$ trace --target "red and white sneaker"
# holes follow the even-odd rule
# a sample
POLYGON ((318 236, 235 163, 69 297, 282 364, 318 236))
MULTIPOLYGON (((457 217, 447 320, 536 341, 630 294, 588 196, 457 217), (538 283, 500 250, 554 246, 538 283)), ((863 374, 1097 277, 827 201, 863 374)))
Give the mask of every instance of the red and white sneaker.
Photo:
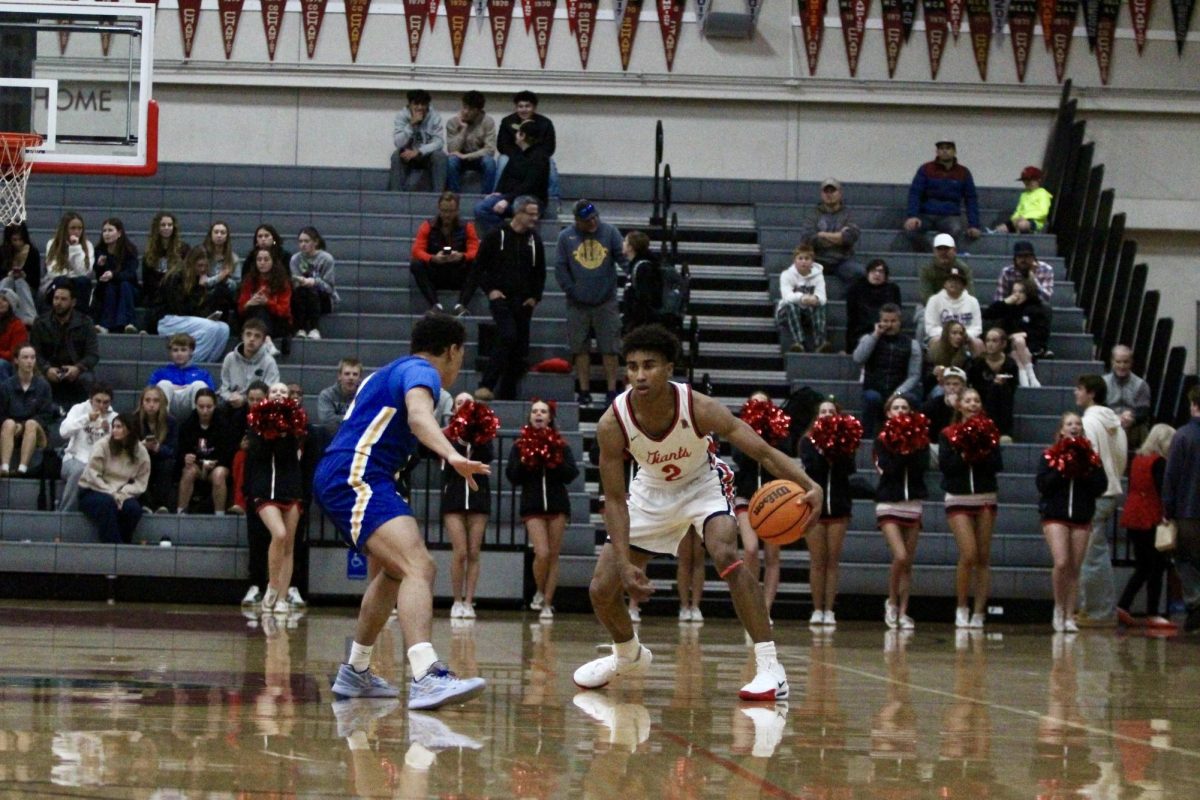
POLYGON ((785 670, 776 659, 766 666, 759 664, 757 673, 752 681, 741 688, 739 695, 740 700, 759 701, 776 701, 786 699, 789 695, 789 688, 785 670))

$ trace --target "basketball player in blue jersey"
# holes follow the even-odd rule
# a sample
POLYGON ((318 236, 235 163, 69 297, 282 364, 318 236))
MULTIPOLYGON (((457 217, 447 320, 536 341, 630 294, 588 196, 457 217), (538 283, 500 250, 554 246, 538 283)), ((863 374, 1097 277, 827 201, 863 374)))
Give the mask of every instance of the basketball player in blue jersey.
POLYGON ((411 356, 401 358, 372 374, 362 383, 314 476, 314 495, 327 517, 331 519, 351 547, 369 556, 375 574, 365 590, 349 660, 341 665, 331 690, 340 697, 393 698, 400 691, 369 671, 372 646, 396 605, 412 673, 408 704, 410 709, 429 709, 471 698, 484 690, 483 678, 459 680, 438 657, 430 641, 435 568, 408 503, 395 491, 393 476, 421 442, 475 487, 473 476, 490 474, 490 466, 461 456, 443 434, 432 412, 442 387, 455 383, 464 358, 465 329, 457 319, 443 314, 429 314, 417 322, 412 331, 411 356))
POLYGON ((770 473, 799 484, 806 496, 796 502, 812 506, 811 520, 818 519, 824 495, 796 461, 768 445, 745 423, 714 399, 692 392, 690 386, 670 381, 679 347, 677 338, 660 325, 646 325, 632 330, 621 343, 629 388, 616 398, 597 425, 605 519, 609 540, 603 547, 589 589, 595 614, 613 638, 613 653, 583 665, 574 672, 574 683, 589 690, 603 687, 615 677, 642 674, 649 668, 653 654, 638 640, 623 599, 623 591, 641 602, 653 591, 642 568, 654 555, 675 555, 692 525, 700 533, 708 553, 729 588, 738 616, 754 644, 757 670, 754 679, 739 691, 741 700, 786 700, 789 691, 785 670, 777 659, 768 614, 759 583, 737 556, 738 531, 735 519, 732 471, 708 448, 714 433, 761 463, 770 473), (622 458, 627 450, 640 467, 626 494, 622 458))

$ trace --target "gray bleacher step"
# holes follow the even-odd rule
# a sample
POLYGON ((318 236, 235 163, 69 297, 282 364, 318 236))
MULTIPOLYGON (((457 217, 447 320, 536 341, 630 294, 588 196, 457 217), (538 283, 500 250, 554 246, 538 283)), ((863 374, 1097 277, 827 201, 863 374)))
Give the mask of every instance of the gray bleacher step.
MULTIPOLYGON (((786 353, 785 358, 786 370, 792 379, 810 379, 858 381, 862 368, 853 362, 852 358, 845 354, 814 354, 786 353)), ((1059 386, 1068 385, 1073 386, 1078 376, 1089 373, 1101 374, 1105 371, 1102 362, 1091 360, 1041 359, 1034 368, 1043 385, 1059 386)))
MULTIPOLYGON (((1057 254, 1057 243, 1054 235, 1042 234, 1021 235, 986 235, 969 243, 966 249, 971 253, 1011 256, 1013 243, 1017 241, 1029 241, 1034 245, 1035 251, 1043 256, 1053 256, 1057 254)), ((865 227, 860 223, 860 236, 855 246, 857 252, 890 251, 896 246, 904 250, 909 249, 899 227, 874 226, 865 227)), ((758 227, 759 245, 765 250, 780 250, 794 247, 799 241, 799 224, 775 226, 771 225, 758 227)))
MULTIPOLYGON (((921 268, 931 260, 931 255, 924 253, 885 251, 871 251, 857 250, 856 257, 863 264, 874 258, 883 258, 888 264, 892 277, 918 276, 921 268)), ((958 255, 971 268, 973 281, 988 280, 994 283, 1004 268, 1012 263, 1012 255, 967 253, 958 255)), ((773 275, 780 273, 790 266, 793 260, 791 247, 771 249, 763 247, 762 252, 762 262, 768 273, 773 275)), ((1048 255, 1038 257, 1055 269, 1056 281, 1065 279, 1065 266, 1062 258, 1048 255)))
POLYGON ((691 290, 689 299, 692 306, 716 304, 728 307, 748 306, 753 307, 764 307, 770 312, 771 304, 765 285, 759 290, 752 291, 736 290, 691 290))

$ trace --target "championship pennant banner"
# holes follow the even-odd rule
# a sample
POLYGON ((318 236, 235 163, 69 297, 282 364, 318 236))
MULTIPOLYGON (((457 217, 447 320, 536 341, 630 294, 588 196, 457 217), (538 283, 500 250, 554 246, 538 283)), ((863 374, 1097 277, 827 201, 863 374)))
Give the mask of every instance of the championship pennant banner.
POLYGON ((1148 22, 1151 11, 1151 0, 1129 0, 1129 5, 1132 25, 1139 55, 1144 52, 1148 22))
POLYGON ((320 30, 323 23, 328 0, 302 0, 303 30, 307 54, 310 59, 314 57, 320 30))
POLYGON ((598 0, 577 0, 576 37, 582 68, 586 70, 590 53, 599 3, 598 0))
POLYGON ((682 18, 686 0, 656 0, 659 22, 662 35, 668 72, 673 70, 673 63, 681 30, 682 18))
POLYGON ((284 6, 287 0, 260 0, 261 13, 267 45, 269 60, 274 61, 276 48, 283 19, 284 6))
POLYGON ((936 80, 945 46, 948 32, 946 0, 924 0, 925 27, 932 79, 936 80))
POLYGON ((1009 7, 1008 20, 1018 80, 1024 83, 1027 64, 1034 38, 1034 27, 1037 11, 1036 0, 1013 0, 1009 7))
POLYGON ((1116 24, 1120 8, 1120 0, 1098 0, 1098 18, 1096 47, 1095 51, 1101 79, 1103 85, 1108 85, 1110 76, 1115 37, 1116 24))
POLYGON ((991 9, 988 0, 966 0, 967 21, 970 32, 972 48, 981 80, 986 81, 993 29, 991 9))
POLYGON ((1175 31, 1177 50, 1178 55, 1182 54, 1195 4, 1195 0, 1171 0, 1175 31))
POLYGON ((1051 23, 1051 50, 1054 59, 1057 80, 1061 83, 1064 78, 1066 65, 1073 36, 1078 12, 1079 0, 1056 0, 1054 14, 1051 23))
POLYGON ((198 23, 201 4, 200 0, 178 0, 178 11, 185 58, 190 58, 198 23))
POLYGON ((511 29, 511 22, 515 0, 486 0, 496 59, 497 67, 502 66, 504 55, 511 29))
POLYGON ((810 76, 815 75, 818 63, 824 29, 824 20, 826 8, 826 0, 798 0, 802 32, 805 44, 805 50, 810 76))
POLYGON ((558 0, 532 0, 532 29, 541 66, 544 68, 554 19, 554 15, 558 0))
POLYGON ((456 67, 460 62, 472 5, 472 0, 445 0, 445 7, 453 57, 456 67))
POLYGON ((406 28, 406 36, 410 53, 410 60, 414 63, 417 59, 420 45, 428 13, 430 0, 404 0, 403 4, 405 12, 406 28))
POLYGON ((245 0, 218 0, 218 9, 225 54, 228 60, 231 56, 233 47, 245 0))
POLYGON ((863 41, 866 22, 870 9, 870 0, 839 0, 839 9, 850 74, 855 77, 863 41))
POLYGON ((621 61, 623 71, 628 69, 639 23, 643 4, 643 0, 625 0, 619 22, 618 35, 618 42, 621 61))
POLYGON ((951 33, 956 43, 960 35, 965 9, 965 0, 947 0, 947 13, 951 33))
POLYGON ((347 30, 352 61, 356 61, 357 56, 369 10, 371 0, 345 0, 347 30))
POLYGON ((905 36, 901 0, 882 0, 882 17, 885 51, 889 78, 894 77, 899 55, 905 36))

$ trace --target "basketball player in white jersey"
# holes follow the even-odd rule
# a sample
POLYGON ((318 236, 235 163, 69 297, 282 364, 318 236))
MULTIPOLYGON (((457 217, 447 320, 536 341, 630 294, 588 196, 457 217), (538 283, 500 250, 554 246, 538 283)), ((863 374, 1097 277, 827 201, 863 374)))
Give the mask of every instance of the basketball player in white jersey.
POLYGON ((613 654, 582 665, 574 674, 574 683, 589 690, 604 687, 613 677, 643 674, 649 667, 653 654, 637 640, 622 593, 644 601, 653 590, 642 568, 655 555, 675 555, 692 525, 700 532, 710 558, 729 587, 738 616, 754 644, 758 673, 738 694, 742 700, 784 700, 789 692, 785 671, 777 659, 768 616, 760 586, 738 557, 732 471, 709 449, 711 432, 759 461, 770 473, 798 483, 807 494, 799 502, 812 506, 811 520, 818 519, 823 500, 821 488, 807 476, 800 464, 769 445, 716 400, 692 392, 688 385, 670 381, 679 347, 676 337, 659 325, 634 328, 622 343, 629 388, 616 398, 597 425, 601 478, 605 500, 604 513, 609 540, 602 549, 589 589, 596 616, 613 638, 613 654), (640 466, 626 496, 623 474, 623 454, 627 449, 640 466))

